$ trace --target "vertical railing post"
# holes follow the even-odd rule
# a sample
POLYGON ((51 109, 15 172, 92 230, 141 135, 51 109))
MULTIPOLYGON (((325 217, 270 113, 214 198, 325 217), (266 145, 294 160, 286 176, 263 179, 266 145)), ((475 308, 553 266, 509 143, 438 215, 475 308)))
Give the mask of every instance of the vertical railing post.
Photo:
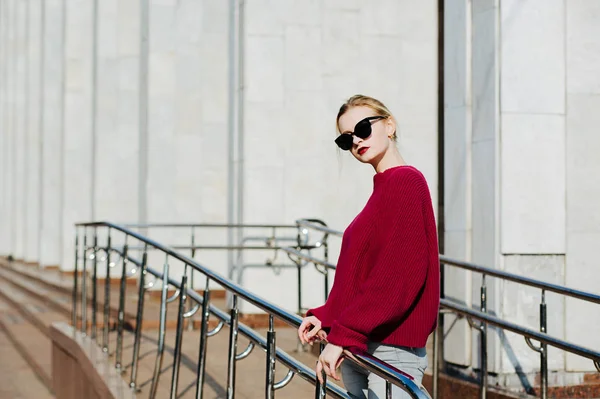
POLYGON ((168 255, 166 255, 165 263, 163 267, 163 274, 161 296, 159 322, 159 331, 157 355, 155 365, 149 397, 150 399, 154 399, 156 397, 157 389, 160 377, 160 371, 162 367, 165 342, 166 319, 167 309, 167 303, 169 271, 168 255))
MULTIPOLYGON (((541 343, 540 347, 541 377, 541 399, 547 399, 548 383, 548 363, 547 344, 541 343)), ((540 308, 540 331, 543 333, 547 333, 547 311, 545 299, 545 290, 542 290, 540 308)))
POLYGON ((142 264, 139 270, 139 278, 138 282, 139 286, 138 295, 138 303, 136 319, 134 347, 133 352, 132 369, 130 383, 130 387, 134 389, 136 388, 137 371, 138 369, 139 353, 141 342, 141 335, 143 316, 145 292, 145 278, 147 263, 147 248, 145 248, 142 259, 142 264))
POLYGON ((210 294, 209 283, 211 281, 207 278, 203 296, 202 311, 202 317, 200 333, 200 344, 198 365, 197 374, 197 380, 196 399, 201 399, 203 395, 203 387, 205 374, 207 349, 208 333, 210 310, 210 294))
POLYGON ((386 399, 392 399, 392 384, 391 382, 386 380, 386 399))
POLYGON ((102 348, 103 352, 108 353, 109 339, 110 296, 110 286, 111 282, 110 279, 111 257, 111 230, 109 226, 108 230, 107 245, 105 250, 106 252, 106 267, 104 299, 103 326, 103 346, 102 348))
MULTIPOLYGON (((482 321, 480 325, 480 351, 481 373, 481 380, 480 399, 486 399, 488 384, 488 377, 487 354, 487 323, 482 321)), ((482 313, 487 313, 487 290, 486 288, 485 273, 482 277, 482 283, 480 293, 480 299, 481 309, 480 309, 482 313)))
MULTIPOLYGON (((439 309, 438 314, 438 324, 434 334, 434 348, 433 371, 433 388, 432 386, 433 399, 439 399, 439 379, 440 369, 445 369, 444 358, 444 323, 445 321, 443 312, 439 309)), ((440 269, 440 298, 445 299, 445 283, 444 279, 445 273, 445 264, 441 261, 439 265, 440 269)))
MULTIPOLYGON (((194 259, 196 250, 195 245, 195 229, 193 226, 191 229, 191 258, 194 259)), ((194 269, 190 268, 189 286, 192 291, 195 287, 194 276, 194 269)), ((188 331, 192 331, 194 329, 193 322, 192 318, 190 318, 188 324, 188 331)), ((194 306, 193 302, 189 301, 188 311, 189 310, 191 310, 194 306)))
POLYGON ((72 302, 72 325, 75 330, 77 329, 77 311, 78 277, 78 264, 79 256, 78 252, 79 244, 79 230, 76 226, 75 250, 74 273, 73 281, 72 302))
POLYGON ((81 285, 81 308, 82 318, 81 331, 84 336, 87 334, 87 256, 87 225, 84 229, 83 248, 82 254, 83 252, 82 278, 81 285))
MULTIPOLYGON (((325 268, 324 283, 324 295, 325 301, 327 301, 329 293, 329 270, 326 266, 325 268)), ((328 263, 328 257, 329 253, 328 249, 328 245, 327 241, 328 235, 325 235, 323 239, 324 255, 324 259, 325 263, 328 263)))
POLYGON ((170 399, 177 399, 179 371, 181 357, 184 322, 185 304, 187 297, 187 265, 186 263, 182 278, 180 299, 178 313, 177 317, 176 338, 174 352, 173 368, 172 373, 171 390, 170 399))
POLYGON ((236 360, 238 335, 238 298, 236 294, 233 294, 233 299, 232 308, 230 312, 230 325, 229 344, 228 363, 227 386, 227 399, 233 399, 235 396, 236 364, 236 360))
POLYGON ((125 243, 122 256, 122 267, 119 291, 119 306, 117 316, 117 334, 116 357, 115 366, 117 370, 122 370, 122 352, 123 342, 124 320, 125 302, 126 284, 127 272, 128 246, 126 242, 125 243))
POLYGON ((274 399, 274 394, 275 390, 274 386, 275 382, 275 359, 276 351, 276 334, 274 328, 274 319, 272 313, 269 316, 269 329, 267 333, 266 364, 266 375, 265 398, 268 399, 274 399))
POLYGON ((98 240, 97 231, 97 227, 94 227, 94 236, 93 259, 93 265, 92 288, 92 317, 91 338, 96 340, 97 332, 97 250, 98 240))
MULTIPOLYGON (((300 259, 294 262, 296 264, 297 270, 297 314, 302 316, 302 280, 301 265, 302 263, 300 259)), ((297 225, 297 233, 296 240, 297 238, 296 246, 296 250, 301 251, 302 245, 302 240, 301 236, 304 231, 304 227, 297 225)))
MULTIPOLYGON (((439 377, 439 347, 440 331, 439 326, 434 330, 433 341, 433 366, 432 387, 432 391, 433 399, 438 399, 438 393, 439 387, 438 389, 439 377)), ((438 318, 443 316, 440 314, 438 314, 438 318)))
MULTIPOLYGON (((326 378, 326 374, 322 371, 321 375, 323 379, 323 384, 321 384, 318 378, 320 376, 316 376, 315 391, 315 399, 322 399, 326 397, 326 385, 327 381, 326 378)), ((322 341, 319 345, 320 345, 320 354, 324 349, 325 345, 322 341)))
POLYGON ((297 271, 297 281, 298 287, 297 292, 298 292, 297 296, 298 304, 298 315, 302 316, 303 307, 302 306, 302 282, 301 263, 299 260, 297 263, 296 261, 297 271))

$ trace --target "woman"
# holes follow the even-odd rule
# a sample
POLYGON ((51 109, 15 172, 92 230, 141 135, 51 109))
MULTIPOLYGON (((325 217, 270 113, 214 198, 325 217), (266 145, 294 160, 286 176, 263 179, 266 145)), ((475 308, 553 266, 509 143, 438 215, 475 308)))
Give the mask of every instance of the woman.
MULTIPOLYGON (((323 339, 327 344, 319 358, 316 369, 319 379, 322 371, 339 381, 336 370, 340 365, 345 387, 353 398, 385 398, 385 380, 347 362, 343 363, 342 353, 344 349, 368 353, 412 376, 420 384, 428 363, 425 347, 428 336, 436 327, 439 304, 439 263, 436 225, 429 190, 424 176, 415 168, 406 164, 396 146, 396 121, 387 108, 378 100, 357 94, 341 106, 337 118, 338 137, 334 140, 342 150, 350 151, 358 161, 370 164, 375 170, 373 191, 365 207, 345 230, 334 281, 329 298, 323 306, 309 310, 297 332, 303 344, 323 339)), ((394 386, 393 398, 409 398, 409 394, 394 386)))

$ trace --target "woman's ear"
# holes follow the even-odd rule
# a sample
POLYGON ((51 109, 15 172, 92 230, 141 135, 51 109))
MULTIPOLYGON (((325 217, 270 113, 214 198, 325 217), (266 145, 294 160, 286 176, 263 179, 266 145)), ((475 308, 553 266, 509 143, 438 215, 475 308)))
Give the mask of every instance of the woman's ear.
POLYGON ((389 138, 393 138, 395 134, 396 130, 396 123, 393 117, 392 118, 391 116, 386 119, 386 131, 387 135, 389 138))

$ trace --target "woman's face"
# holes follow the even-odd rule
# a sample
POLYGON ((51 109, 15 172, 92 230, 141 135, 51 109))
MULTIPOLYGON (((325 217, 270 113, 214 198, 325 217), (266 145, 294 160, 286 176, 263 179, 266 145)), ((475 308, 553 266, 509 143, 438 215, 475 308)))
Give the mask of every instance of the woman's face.
MULTIPOLYGON (((353 135, 353 145, 350 150, 355 158, 363 163, 374 163, 381 159, 389 148, 392 142, 391 138, 395 130, 395 125, 392 118, 371 120, 371 135, 365 139, 353 135)), ((338 125, 341 133, 350 133, 354 132, 356 124, 366 118, 377 115, 371 108, 361 106, 359 107, 353 107, 340 117, 338 125)))

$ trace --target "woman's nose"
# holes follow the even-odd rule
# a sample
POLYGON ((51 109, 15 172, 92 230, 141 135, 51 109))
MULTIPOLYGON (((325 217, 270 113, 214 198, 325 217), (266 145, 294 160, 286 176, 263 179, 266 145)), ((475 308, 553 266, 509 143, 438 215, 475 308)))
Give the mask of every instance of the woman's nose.
POLYGON ((364 140, 360 138, 355 135, 352 135, 353 139, 353 144, 356 144, 357 145, 359 144, 364 140))

